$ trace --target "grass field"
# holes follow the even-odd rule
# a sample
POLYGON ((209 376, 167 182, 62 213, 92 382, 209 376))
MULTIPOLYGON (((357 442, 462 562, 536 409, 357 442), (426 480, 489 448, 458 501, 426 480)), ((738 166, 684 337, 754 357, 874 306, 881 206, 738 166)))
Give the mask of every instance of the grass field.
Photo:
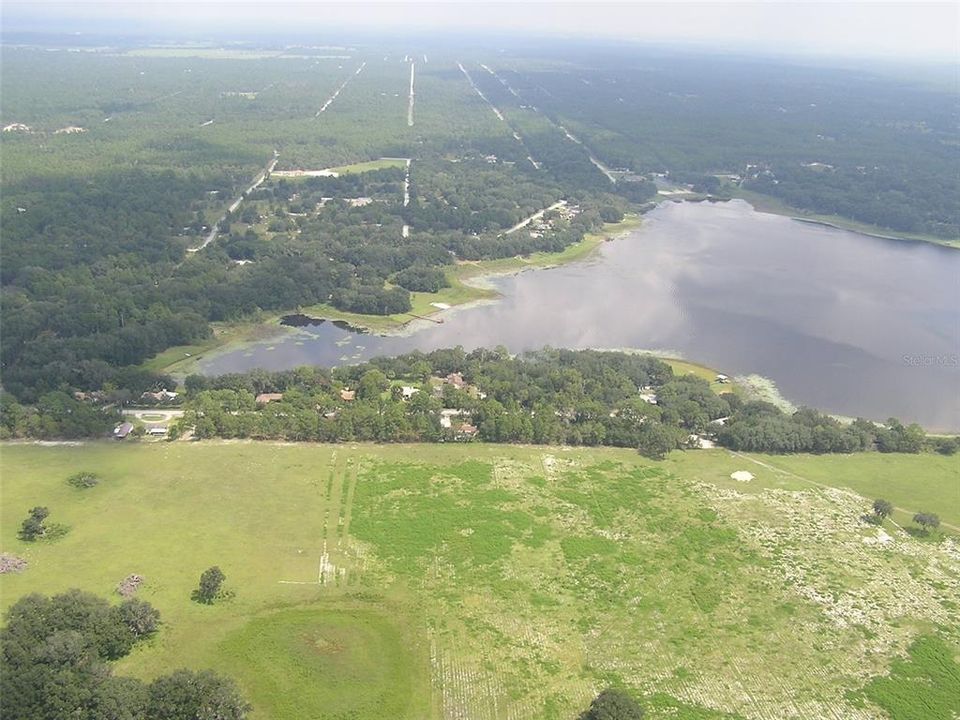
POLYGON ((312 717, 478 719, 573 718, 605 684, 622 684, 643 697, 651 718, 921 718, 951 718, 960 641, 960 550, 951 534, 918 540, 889 523, 882 530, 860 520, 875 494, 956 518, 957 466, 936 456, 746 457, 719 451, 676 453, 658 464, 625 450, 499 446, 339 446, 241 442, 99 443, 66 446, 2 445, 2 549, 28 559, 26 572, 2 576, 2 607, 29 591, 54 592, 77 586, 106 596, 130 572, 147 577, 139 595, 160 609, 165 623, 158 637, 118 664, 117 672, 149 678, 177 667, 215 667, 235 677, 254 706, 256 720, 312 717), (51 520, 70 527, 64 538, 27 544, 15 532, 30 506, 48 505, 51 520), (189 600, 201 571, 216 563, 227 575, 225 600, 207 607, 189 600), (98 473, 100 485, 80 491, 64 481, 80 469, 98 473), (749 483, 733 481, 729 473, 744 468, 757 476, 749 483))
POLYGON ((328 169, 341 175, 346 174, 357 174, 370 171, 392 168, 405 168, 407 160, 404 158, 379 158, 381 159, 356 163, 328 169))

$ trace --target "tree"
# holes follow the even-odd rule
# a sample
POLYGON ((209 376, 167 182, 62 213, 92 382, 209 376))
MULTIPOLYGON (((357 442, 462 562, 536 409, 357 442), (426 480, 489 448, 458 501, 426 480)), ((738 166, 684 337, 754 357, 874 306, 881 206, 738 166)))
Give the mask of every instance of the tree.
POLYGON ((390 382, 384 373, 377 369, 373 369, 364 373, 360 380, 358 387, 358 396, 362 399, 375 399, 390 386, 390 382))
POLYGON ((677 440, 676 433, 670 428, 659 422, 648 419, 640 425, 638 432, 638 449, 641 455, 653 459, 663 459, 669 452, 677 447, 677 440))
POLYGON ((220 590, 225 577, 219 566, 213 566, 205 571, 201 574, 198 588, 194 592, 194 599, 199 602, 207 604, 212 604, 220 590))
POLYGON ((41 506, 36 506, 30 510, 27 518, 23 521, 19 535, 22 540, 29 541, 34 541, 45 534, 47 529, 43 522, 49 515, 49 509, 41 506))
POLYGON ((123 601, 117 608, 117 613, 120 620, 128 629, 137 641, 155 633, 159 627, 160 613, 148 603, 138 599, 134 598, 123 601))
POLYGON ((179 670, 170 675, 158 678, 150 684, 146 720, 243 720, 251 708, 243 699, 233 681, 209 671, 194 672, 186 670, 179 670))
POLYGON ((579 720, 642 720, 644 713, 639 704, 629 695, 621 690, 611 688, 602 691, 591 703, 590 708, 581 714, 579 720))
POLYGON ((913 521, 923 529, 924 533, 928 533, 932 530, 940 526, 940 520, 937 514, 931 513, 921 512, 914 515, 913 521))
POLYGON ((894 509, 893 505, 889 501, 882 499, 876 499, 873 504, 873 509, 876 516, 880 521, 891 515, 894 509))

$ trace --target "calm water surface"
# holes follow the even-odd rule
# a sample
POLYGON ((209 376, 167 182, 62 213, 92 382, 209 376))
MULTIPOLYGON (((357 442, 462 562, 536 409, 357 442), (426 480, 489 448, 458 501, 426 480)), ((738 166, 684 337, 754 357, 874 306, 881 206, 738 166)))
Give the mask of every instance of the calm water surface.
POLYGON ((284 369, 306 364, 336 365, 385 354, 461 345, 467 348, 505 344, 512 352, 550 346, 577 348, 630 348, 671 351, 734 375, 757 374, 773 379, 788 400, 836 413, 882 420, 892 415, 936 429, 960 429, 960 251, 927 244, 885 240, 755 212, 746 202, 735 201, 716 204, 664 204, 648 215, 643 227, 622 239, 605 244, 591 260, 555 269, 536 271, 492 280, 504 296, 499 302, 450 313, 442 325, 433 324, 404 338, 363 335, 326 323, 298 329, 295 334, 216 357, 202 364, 203 373, 214 374, 255 368, 284 369))

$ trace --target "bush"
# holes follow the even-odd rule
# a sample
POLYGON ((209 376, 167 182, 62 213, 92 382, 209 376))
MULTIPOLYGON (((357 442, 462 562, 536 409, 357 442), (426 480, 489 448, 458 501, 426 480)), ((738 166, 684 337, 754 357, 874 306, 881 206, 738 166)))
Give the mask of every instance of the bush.
POLYGON ((67 483, 79 489, 85 489, 95 487, 99 482, 99 478, 96 474, 89 472, 80 472, 71 476, 67 479, 67 483))
POLYGON ((41 506, 36 506, 29 511, 28 516, 23 522, 20 530, 19 537, 23 540, 32 542, 46 534, 47 529, 44 523, 45 519, 49 516, 49 509, 41 506))

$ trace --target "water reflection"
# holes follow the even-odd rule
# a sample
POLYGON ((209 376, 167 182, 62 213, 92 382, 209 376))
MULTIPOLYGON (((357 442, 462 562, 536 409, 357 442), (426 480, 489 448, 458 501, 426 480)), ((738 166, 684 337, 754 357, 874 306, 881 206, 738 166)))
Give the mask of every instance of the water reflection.
POLYGON ((744 202, 667 204, 648 215, 644 227, 624 239, 604 244, 595 257, 583 263, 492 280, 505 297, 500 302, 453 312, 442 326, 432 324, 407 337, 360 336, 355 330, 328 323, 303 325, 289 338, 223 355, 204 364, 203 372, 216 373, 259 367, 277 369, 306 364, 335 365, 384 354, 458 345, 470 347, 504 345, 514 352, 549 345, 557 347, 638 348, 673 351, 733 374, 755 373, 774 379, 788 399, 838 413, 884 419, 892 414, 933 428, 960 429, 960 252, 927 244, 884 240, 755 212, 744 202))

